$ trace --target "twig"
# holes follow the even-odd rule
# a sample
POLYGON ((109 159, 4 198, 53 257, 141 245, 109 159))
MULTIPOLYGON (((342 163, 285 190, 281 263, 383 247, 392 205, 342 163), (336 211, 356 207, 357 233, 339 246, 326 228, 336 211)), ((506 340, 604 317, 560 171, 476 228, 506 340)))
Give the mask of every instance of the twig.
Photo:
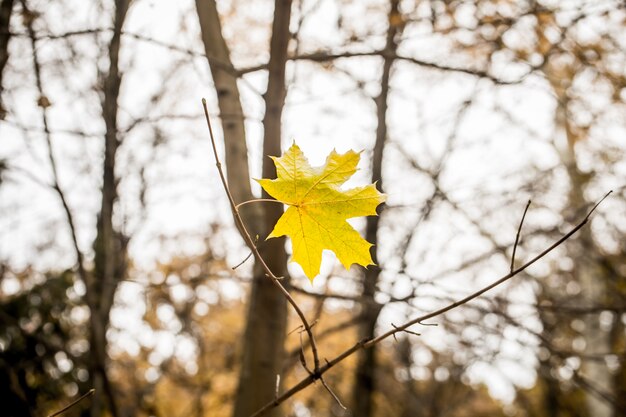
POLYGON ((476 298, 507 281, 521 272, 545 256, 568 239, 584 226, 588 222, 591 215, 602 201, 608 197, 613 191, 609 191, 587 214, 583 220, 567 233, 545 250, 517 269, 512 271, 489 285, 447 306, 428 314, 410 321, 399 327, 397 329, 391 330, 367 342, 364 347, 369 347, 381 341, 398 331, 402 331, 414 324, 420 323, 425 320, 441 315, 470 301, 476 298))
POLYGON ((62 409, 49 415, 48 417, 54 417, 59 415, 67 411, 71 408, 73 407, 83 400, 89 397, 95 393, 95 389, 92 388, 87 392, 62 409))
POLYGON ((510 270, 511 273, 514 269, 516 252, 518 246, 520 235, 521 230, 528 210, 532 200, 528 200, 527 204, 524 211, 517 231, 514 245, 511 259, 510 270))
MULTIPOLYGON (((252 250, 240 263, 236 265, 231 268, 233 270, 235 270, 245 263, 252 255, 253 255, 252 250)), ((254 245, 256 246, 258 242, 258 235, 255 236, 254 245)))
MULTIPOLYGON (((45 93, 43 85, 43 80, 37 45, 39 39, 33 27, 33 22, 29 20, 27 26, 28 33, 32 50, 32 62, 41 110, 41 115, 48 159, 51 169, 53 182, 51 186, 58 195, 68 222, 73 245, 77 261, 77 267, 80 276, 87 287, 86 273, 84 269, 83 254, 79 247, 74 219, 66 197, 62 187, 60 183, 57 164, 52 144, 52 133, 49 125, 48 114, 49 101, 45 93)), ((25 12, 31 13, 25 0, 22 0, 21 4, 25 12)))
POLYGON ((299 331, 304 328, 303 327, 302 325, 298 325, 297 327, 287 333, 288 336, 296 332, 297 331, 299 331))
POLYGON ((320 381, 324 387, 330 394, 341 408, 344 410, 348 409, 347 408, 341 401, 328 385, 325 380, 322 376, 319 377, 320 381))
POLYGON ((233 270, 235 270, 244 264, 253 254, 251 251, 240 263, 230 268, 233 270))
POLYGON ((307 372, 310 375, 314 374, 313 373, 308 367, 306 360, 304 349, 304 345, 302 337, 302 331, 300 331, 299 334, 300 345, 299 358, 300 362, 303 367, 307 372))
POLYGON ((279 405, 297 393, 310 385, 333 367, 361 349, 369 348, 381 342, 385 339, 401 331, 404 331, 411 326, 415 324, 419 324, 423 321, 439 316, 448 312, 479 297, 488 291, 502 284, 522 272, 562 244, 587 224, 592 214, 596 209, 613 191, 609 191, 587 214, 580 223, 575 226, 558 240, 546 249, 523 265, 512 271, 485 287, 461 299, 435 311, 421 316, 407 322, 373 339, 363 339, 330 361, 326 361, 326 365, 321 367, 318 374, 304 378, 281 396, 266 404, 250 417, 258 417, 263 415, 271 409, 279 405))
POLYGON ((213 133, 206 101, 203 97, 202 103, 209 132, 212 148, 216 162, 216 166, 224 189, 227 195, 235 221, 241 230, 243 238, 253 253, 256 260, 262 267, 266 274, 282 293, 298 315, 302 323, 310 341, 311 349, 314 361, 314 371, 312 376, 314 380, 319 378, 320 374, 320 370, 319 359, 316 342, 309 323, 301 309, 289 293, 280 282, 279 278, 271 271, 260 254, 244 223, 228 186, 217 151, 215 139, 213 133))
MULTIPOLYGON (((326 51, 322 51, 290 56, 286 59, 293 61, 308 61, 321 63, 334 61, 340 59, 360 57, 382 57, 397 60, 402 60, 421 67, 448 72, 465 74, 477 77, 483 79, 487 79, 497 85, 512 85, 522 83, 537 68, 532 66, 529 70, 520 77, 516 79, 510 80, 501 79, 493 75, 486 70, 480 70, 469 68, 449 66, 435 62, 427 61, 408 56, 404 56, 396 52, 383 49, 369 51, 355 52, 344 51, 337 53, 326 51)), ((268 63, 257 65, 237 70, 237 75, 241 76, 250 73, 268 69, 268 63)))
MULTIPOLYGON (((408 334, 414 335, 417 336, 421 336, 421 334, 407 329, 403 329, 402 331, 408 334)), ((396 324, 391 323, 391 326, 396 329, 398 329, 398 326, 394 325, 396 324)), ((396 334, 394 332, 393 336, 395 340, 396 337, 396 334)), ((396 340, 397 342, 397 339, 396 340)))

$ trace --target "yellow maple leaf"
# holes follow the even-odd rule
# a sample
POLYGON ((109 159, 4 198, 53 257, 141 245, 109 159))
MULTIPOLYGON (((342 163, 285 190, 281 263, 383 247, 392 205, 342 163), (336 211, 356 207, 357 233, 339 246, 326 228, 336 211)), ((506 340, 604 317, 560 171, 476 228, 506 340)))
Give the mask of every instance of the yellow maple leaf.
POLYGON ((322 167, 311 167, 305 155, 295 143, 280 157, 272 157, 277 169, 277 180, 263 179, 257 180, 269 195, 289 206, 266 239, 287 235, 292 239, 292 260, 301 265, 306 276, 311 280, 319 273, 323 249, 332 250, 347 270, 354 263, 364 266, 373 264, 369 250, 372 245, 364 239, 359 234, 346 220, 355 217, 376 215, 376 207, 386 200, 386 196, 378 191, 374 184, 345 190, 338 188, 355 173, 361 154, 350 150, 344 154, 339 154, 333 150, 322 167))

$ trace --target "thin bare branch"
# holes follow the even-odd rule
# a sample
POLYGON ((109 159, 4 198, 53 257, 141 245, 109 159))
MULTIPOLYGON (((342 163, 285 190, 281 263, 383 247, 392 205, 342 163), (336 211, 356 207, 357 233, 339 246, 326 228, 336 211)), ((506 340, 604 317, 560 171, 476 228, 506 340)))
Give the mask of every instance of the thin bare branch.
MULTIPOLYGON (((403 329, 402 332, 416 336, 421 336, 421 334, 407 329, 403 329)), ((398 329, 398 326, 397 326, 392 323, 391 322, 391 326, 396 329, 398 329)), ((393 336, 395 339, 396 334, 394 332, 393 336)), ((427 324, 422 324, 424 325, 429 325, 427 324)), ((423 323, 419 323, 421 324, 423 323)))
POLYGON ((91 396, 95 393, 95 389, 91 388, 88 392, 84 394, 62 409, 49 415, 48 417, 54 417, 59 415, 67 411, 73 407, 86 398, 90 397, 91 396))
MULTIPOLYGON (((244 264, 253 254, 251 251, 240 263, 236 265, 231 268, 233 270, 235 270, 244 264)), ((254 245, 256 246, 258 242, 258 235, 256 235, 254 241, 254 245)))
POLYGON ((307 372, 310 375, 314 374, 313 373, 308 367, 306 360, 306 358, 304 348, 304 344, 302 336, 302 331, 300 331, 299 334, 300 345, 299 358, 300 362, 303 367, 307 372))
POLYGON ((323 377, 320 376, 320 381, 324 387, 329 393, 340 407, 344 410, 348 409, 347 408, 341 401, 337 395, 334 392, 328 385, 323 377))
POLYGON ((570 238, 588 223, 590 217, 596 209, 613 191, 609 191, 586 215, 581 222, 576 225, 559 239, 539 254, 515 270, 503 276, 489 285, 480 289, 473 293, 459 300, 437 310, 417 317, 401 325, 396 327, 377 337, 369 340, 365 339, 361 340, 345 351, 326 363, 318 372, 303 379, 279 397, 268 403, 250 417, 258 417, 263 415, 271 409, 279 405, 294 395, 313 383, 332 368, 361 349, 369 348, 377 344, 399 332, 403 332, 414 324, 420 324, 424 321, 444 314, 479 297, 485 293, 509 280, 522 272, 561 245, 570 238))
POLYGON ((519 243, 520 233, 528 210, 532 200, 528 200, 527 204, 524 211, 517 231, 514 245, 511 260, 510 268, 510 272, 514 271, 515 259, 517 248, 519 243))
MULTIPOLYGON (((321 51, 290 56, 288 59, 292 61, 308 61, 320 63, 333 61, 346 58, 365 57, 380 57, 408 62, 421 67, 433 69, 448 72, 465 74, 492 81, 494 84, 503 85, 507 85, 518 84, 524 81, 536 68, 532 67, 521 77, 511 80, 507 80, 496 77, 485 70, 451 66, 434 62, 427 61, 412 57, 402 55, 395 52, 384 49, 360 52, 341 52, 335 53, 327 51, 321 51)), ((241 76, 249 73, 266 70, 268 66, 266 63, 237 70, 237 74, 241 76)))
MULTIPOLYGON (((44 91, 37 45, 39 39, 34 29, 32 20, 27 20, 27 28, 32 50, 32 61, 36 84, 39 96, 38 104, 41 109, 41 115, 47 149, 47 155, 51 168, 53 180, 52 187, 57 194, 62 204, 64 212, 66 216, 72 239, 73 246, 77 260, 77 267, 80 278, 87 284, 87 276, 83 262, 84 256, 78 244, 77 234, 74 219, 65 194, 60 184, 56 159, 54 153, 52 143, 52 134, 49 125, 47 108, 48 109, 50 102, 44 91)), ((21 0, 21 4, 26 13, 30 13, 28 6, 25 0, 21 0)))

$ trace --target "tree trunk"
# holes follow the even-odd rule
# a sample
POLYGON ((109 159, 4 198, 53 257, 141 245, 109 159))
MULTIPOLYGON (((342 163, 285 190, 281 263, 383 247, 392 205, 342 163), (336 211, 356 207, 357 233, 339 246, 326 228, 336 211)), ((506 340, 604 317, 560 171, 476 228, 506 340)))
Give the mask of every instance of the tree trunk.
MULTIPOLYGON (((602 356, 611 351, 611 343, 610 332, 600 327, 600 314, 588 314, 583 317, 585 325, 582 335, 586 342, 582 355, 592 359, 582 358, 580 372, 580 376, 584 378, 587 385, 585 401, 586 401, 588 415, 596 417, 613 417, 613 406, 606 397, 613 398, 613 386, 612 375, 604 360, 595 360, 592 356, 602 356)), ((607 291, 608 277, 602 273, 603 269, 599 262, 600 254, 594 243, 590 227, 581 230, 578 239, 570 243, 575 264, 572 274, 581 286, 581 303, 586 306, 607 305, 607 291)), ((567 114, 568 99, 562 81, 555 81, 553 86, 559 100, 556 112, 556 128, 565 135, 566 143, 561 150, 561 160, 567 171, 570 183, 569 199, 568 203, 569 207, 584 207, 587 202, 584 196, 584 192, 590 177, 581 172, 578 167, 575 146, 578 141, 584 139, 575 134, 567 114)))
MULTIPOLYGON (((381 81, 381 91, 375 100, 377 115, 377 122, 376 139, 373 154, 371 182, 377 182, 379 188, 384 191, 382 176, 382 161, 387 135, 387 129, 386 116, 388 104, 389 81, 395 53, 397 48, 396 35, 401 31, 400 18, 398 8, 399 0, 391 0, 388 18, 389 23, 385 51, 389 54, 384 56, 383 69, 381 81)), ((375 387, 375 376, 377 346, 358 352, 355 381, 352 393, 352 411, 354 416, 367 417, 374 415, 373 411, 375 387)), ((381 268, 377 265, 368 268, 365 272, 361 294, 362 304, 362 320, 358 328, 359 339, 373 339, 376 324, 381 308, 374 298, 381 268)), ((378 265, 377 252, 377 235, 380 216, 369 216, 366 223, 366 240, 373 244, 371 251, 373 262, 378 265)))
MULTIPOLYGON (((229 49, 223 37, 220 21, 216 6, 215 0, 196 0, 196 7, 200 25, 202 40, 215 87, 223 132, 226 171, 229 187, 234 199, 238 203, 252 199, 248 159, 248 150, 246 142, 244 119, 237 82, 236 72, 231 62, 229 49)), ((251 231, 256 232, 260 215, 260 209, 254 205, 248 205, 241 208, 241 214, 244 222, 251 231)))
POLYGON ((77 272, 86 285, 86 301, 90 311, 90 344, 89 367, 90 382, 95 391, 91 401, 90 416, 100 417, 106 407, 113 417, 118 416, 113 390, 108 381, 106 370, 106 330, 117 284, 124 274, 126 244, 113 230, 112 220, 113 204, 117 197, 115 171, 115 155, 118 143, 116 122, 117 110, 117 100, 121 78, 118 68, 118 60, 121 37, 121 29, 128 7, 128 0, 117 0, 113 36, 109 47, 110 69, 104 83, 103 117, 106 125, 101 214, 98 217, 97 237, 94 243, 95 253, 95 269, 92 274, 85 269, 82 254, 77 241, 75 223, 58 178, 57 166, 54 156, 47 114, 48 100, 44 90, 42 73, 37 51, 37 37, 33 23, 38 14, 30 9, 26 0, 21 0, 24 18, 31 42, 33 53, 33 65, 37 88, 39 92, 39 104, 42 110, 42 120, 48 148, 48 154, 54 181, 53 188, 59 196, 67 217, 77 258, 77 272), (104 394, 108 400, 108 407, 104 404, 104 394))
MULTIPOLYGON (((244 353, 234 414, 235 417, 247 417, 273 398, 275 394, 276 379, 282 368, 287 311, 286 300, 266 276, 260 265, 256 264, 253 278, 251 298, 247 318, 243 349, 244 353)), ((286 94, 285 79, 285 69, 290 36, 289 27, 291 12, 291 0, 276 0, 270 47, 269 76, 265 100, 266 109, 264 119, 263 178, 276 178, 275 166, 268 156, 281 156, 281 118, 286 94)), ((263 242, 259 252, 276 276, 284 276, 283 284, 288 285, 286 264, 287 260, 284 237, 263 242)), ((280 205, 270 204, 263 206, 263 218, 259 228, 261 239, 269 234, 283 211, 280 205)), ((277 407, 269 413, 270 417, 281 414, 277 407)), ((264 192, 263 198, 271 198, 264 192)))
MULTIPOLYGON (((287 313, 286 300, 266 276, 260 265, 255 263, 253 278, 243 343, 242 364, 233 416, 238 417, 247 417, 274 397, 277 378, 281 370, 284 357, 284 342, 287 313)), ((221 32, 221 27, 214 0, 195 0, 204 44, 215 86, 224 129, 225 155, 229 186, 236 201, 241 202, 251 199, 247 153, 242 110, 236 82, 236 72, 231 63, 228 49, 221 32)), ((291 1, 276 1, 270 50, 269 75, 267 92, 265 96, 266 112, 264 119, 264 136, 263 155, 281 155, 281 116, 286 94, 285 79, 285 66, 287 59, 287 48, 290 37, 289 26, 291 11, 291 1)), ((269 233, 282 212, 280 205, 250 206, 241 214, 252 235, 258 234, 261 242, 269 233)), ((263 242, 259 247, 260 253, 275 274, 286 278, 287 273, 286 266, 287 257, 284 248, 284 237, 263 242)), ((274 164, 268 157, 263 162, 263 178, 273 178, 276 174, 274 164)), ((268 415, 278 415, 280 410, 276 409, 268 415)))
POLYGON ((14 0, 2 0, 0 4, 0 120, 4 119, 6 115, 6 110, 3 105, 1 96, 3 89, 3 71, 8 59, 8 46, 10 39, 10 22, 13 8, 14 0))
MULTIPOLYGON (((594 359, 594 357, 602 357, 612 350, 610 331, 602 328, 599 313, 584 315, 583 320, 585 324, 583 334, 585 341, 585 347, 582 354, 590 359, 581 360, 580 374, 589 386, 587 390, 585 399, 587 405, 588 415, 596 417, 610 417, 614 416, 613 405, 606 397, 613 398, 613 377, 605 361, 594 359)), ((587 306, 607 305, 607 277, 598 261, 599 253, 593 241, 590 228, 586 228, 580 231, 580 236, 573 244, 574 248, 573 259, 576 259, 573 274, 580 285, 582 298, 581 304, 587 306)), ((571 185, 570 196, 570 206, 575 207, 583 207, 585 202, 583 195, 586 182, 573 159, 568 167, 571 185)))
POLYGON ((94 244, 95 259, 94 264, 94 276, 88 287, 88 300, 91 313, 91 344, 92 360, 90 372, 93 387, 96 391, 93 398, 90 412, 92 417, 101 417, 104 407, 103 393, 108 397, 108 410, 114 417, 118 415, 114 392, 106 373, 107 344, 106 333, 109 323, 109 316, 118 284, 124 278, 126 266, 126 252, 127 240, 113 226, 113 210, 118 197, 117 192, 117 180, 115 172, 116 155, 119 143, 117 124, 118 100, 122 78, 119 66, 119 55, 121 44, 121 32, 129 6, 130 0, 115 0, 114 31, 108 48, 109 68, 104 80, 102 115, 106 126, 101 209, 98 217, 96 238, 94 244))

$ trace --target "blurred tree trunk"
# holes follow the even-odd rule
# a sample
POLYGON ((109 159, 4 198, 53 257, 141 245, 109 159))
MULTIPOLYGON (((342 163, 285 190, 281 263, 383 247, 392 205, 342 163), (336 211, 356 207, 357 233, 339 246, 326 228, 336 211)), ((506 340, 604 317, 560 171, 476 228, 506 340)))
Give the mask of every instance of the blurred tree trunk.
MULTIPOLYGON (((540 360, 538 367, 538 380, 542 380, 541 403, 541 416, 550 417, 559 417, 561 408, 560 400, 561 396, 561 391, 558 380, 553 376, 552 371, 554 367, 550 360, 546 359, 547 360, 540 360)), ((548 338, 553 329, 550 329, 548 323, 550 319, 546 319, 545 314, 539 314, 542 320, 543 332, 548 338)), ((550 322, 554 323, 553 318, 550 322)), ((549 347, 542 346, 546 349, 549 347)))
POLYGON ((117 151, 120 143, 117 126, 118 101, 122 77, 119 65, 122 29, 131 0, 116 0, 112 37, 108 47, 109 67, 103 81, 102 116, 106 126, 104 149, 102 195, 101 207, 97 223, 97 234, 94 243, 95 256, 93 278, 89 279, 87 285, 87 299, 91 312, 91 355, 90 374, 93 387, 96 391, 93 398, 90 412, 92 417, 100 417, 105 409, 103 395, 108 396, 108 405, 106 409, 114 416, 118 415, 114 392, 107 376, 106 368, 107 348, 106 332, 109 324, 109 316, 119 282, 123 279, 126 272, 126 256, 127 240, 113 225, 114 206, 118 198, 117 189, 118 179, 115 172, 117 151))
MULTIPOLYGON (((225 161, 227 178, 231 193, 236 202, 246 201, 253 198, 251 190, 247 148, 244 123, 244 117, 239 94, 236 71, 231 63, 229 49, 222 35, 222 31, 215 0, 196 0, 196 7, 200 25, 202 40, 215 87, 223 132, 225 153, 225 161)), ((260 211, 252 209, 259 207, 254 205, 242 206, 241 213, 244 221, 249 228, 253 230, 257 229, 256 221, 260 211)))
MULTIPOLYGON (((618 416, 626 410, 626 324, 623 320, 623 312, 615 311, 613 314, 613 321, 611 331, 611 342, 612 348, 611 352, 621 352, 615 356, 619 361, 617 369, 613 374, 613 382, 614 394, 617 401, 614 415, 618 416)), ((613 305, 619 306, 623 306, 626 299, 626 275, 618 273, 626 268, 626 242, 622 242, 622 247, 621 251, 611 263, 607 269, 611 269, 610 273, 616 281, 613 285, 614 291, 611 292, 610 297, 613 305)))
MULTIPOLYGON (((596 417, 614 417, 613 405, 604 396, 613 397, 613 378, 606 362, 594 357, 602 357, 612 351, 610 333, 607 329, 603 329, 600 320, 600 312, 584 315, 583 320, 585 324, 583 334, 585 342, 585 347, 582 352, 583 356, 580 369, 580 374, 590 386, 586 393, 586 400, 588 411, 588 415, 596 417)), ((573 250, 572 256, 575 261, 573 276, 581 286, 581 304, 587 306, 596 306, 607 305, 607 286, 609 277, 605 273, 598 261, 601 255, 593 240, 591 228, 584 228, 577 240, 572 242, 573 250)), ((580 171, 575 158, 574 143, 570 143, 565 155, 567 159, 563 161, 566 165, 570 181, 570 190, 569 203, 570 207, 584 207, 586 202, 584 197, 584 193, 589 177, 580 171)))
MULTIPOLYGON (((243 346, 244 352, 234 413, 234 417, 247 417, 273 398, 275 394, 276 378, 282 368, 284 357, 284 344, 287 315, 286 299, 266 276, 258 262, 255 267, 243 346)), ((265 101, 263 156, 263 178, 276 178, 276 172, 274 164, 268 156, 281 156, 281 118, 286 94, 285 79, 285 69, 290 36, 289 27, 291 12, 291 0, 276 0, 270 45, 269 75, 265 101)), ((284 237, 264 242, 260 247, 260 254, 275 275, 285 277, 282 285, 288 285, 287 268, 287 258, 284 237)), ((262 239, 269 234, 283 211, 282 206, 275 204, 265 204, 258 232, 262 239)), ((280 414, 280 410, 276 409, 267 415, 275 416, 280 414)), ((270 198, 264 191, 263 198, 270 198)))
POLYGON ((399 362, 405 371, 407 376, 403 384, 404 394, 398 397, 401 402, 401 408, 400 417, 426 417, 426 411, 424 405, 420 403, 415 386, 415 380, 412 378, 411 369, 414 365, 412 356, 413 352, 413 347, 411 342, 407 336, 406 338, 401 339, 395 347, 399 362))
POLYGON ((115 175, 115 161, 119 140, 117 132, 117 103, 121 81, 121 76, 118 66, 122 27, 131 0, 116 0, 112 37, 107 51, 109 59, 109 69, 103 77, 102 104, 102 116, 105 123, 103 181, 101 193, 101 209, 98 217, 96 238, 94 242, 94 271, 87 271, 84 264, 84 258, 77 241, 75 224, 63 190, 59 183, 57 165, 52 151, 51 136, 46 110, 51 105, 44 91, 44 81, 37 53, 37 43, 38 39, 33 23, 40 14, 30 9, 27 0, 21 0, 24 19, 30 37, 33 53, 33 64, 39 97, 38 104, 42 111, 44 130, 48 144, 48 153, 54 180, 53 187, 60 199, 66 214, 77 258, 78 274, 85 284, 86 290, 86 301, 90 311, 90 336, 89 369, 90 385, 95 389, 89 412, 90 417, 99 417, 105 412, 114 417, 119 415, 116 407, 115 394, 107 376, 107 344, 106 333, 109 322, 109 316, 118 284, 125 274, 127 239, 115 230, 113 224, 113 209, 117 196, 117 185, 118 179, 115 175))
POLYGON ((0 7, 0 120, 4 119, 6 115, 6 110, 3 105, 1 96, 3 89, 3 71, 8 61, 8 47, 10 39, 10 22, 12 15, 14 0, 1 0, 0 7))
MULTIPOLYGON (((287 312, 285 299, 266 276, 260 265, 255 263, 243 345, 243 355, 233 416, 238 417, 248 416, 274 397, 276 381, 284 358, 284 343, 287 312)), ((236 201, 241 202, 252 198, 249 175, 243 116, 236 82, 237 76, 230 60, 228 48, 222 35, 219 18, 214 0, 195 0, 202 33, 202 37, 215 85, 224 131, 225 155, 229 185, 236 201)), ((276 0, 270 47, 269 76, 265 102, 263 155, 281 155, 281 118, 286 94, 285 77, 291 8, 291 0, 276 0)), ((245 213, 244 220, 253 235, 258 234, 262 242, 282 213, 282 206, 272 205, 257 206, 255 211, 250 210, 245 213)), ((287 259, 283 238, 263 242, 259 249, 267 264, 277 276, 287 277, 286 263, 287 259)), ((263 161, 263 177, 272 178, 276 176, 275 166, 266 156, 263 161)), ((276 409, 268 415, 278 415, 280 410, 276 409)))
MULTIPOLYGON (((582 352, 580 374, 589 386, 585 397, 588 415, 596 417, 610 417, 614 415, 613 405, 605 397, 613 398, 613 377, 604 360, 597 360, 594 356, 601 357, 611 351, 611 343, 610 332, 601 327, 599 312, 582 316, 585 325, 582 333, 585 341, 585 346, 582 352)), ((582 172, 578 166, 575 144, 585 139, 581 130, 575 129, 569 117, 567 89, 572 81, 560 72, 560 68, 554 68, 553 73, 548 66, 547 74, 558 101, 555 120, 557 131, 561 132, 565 140, 560 150, 561 162, 565 166, 570 184, 568 207, 584 207, 588 204, 583 194, 592 175, 582 172)), ((580 284, 581 304, 588 307, 607 305, 607 286, 609 277, 605 274, 600 262, 601 255, 594 242, 591 228, 584 228, 576 239, 570 242, 571 256, 575 263, 572 273, 574 279, 580 284)))
MULTIPOLYGON (((382 162, 387 136, 387 124, 386 119, 388 104, 389 85, 391 70, 397 48, 396 38, 402 28, 402 18, 398 10, 399 0, 391 0, 388 18, 388 26, 385 53, 383 60, 383 71, 381 79, 381 92, 375 99, 377 119, 376 139, 373 154, 371 182, 376 182, 380 190, 384 191, 382 176, 382 162)), ((366 240, 374 245, 371 249, 372 258, 375 265, 367 268, 364 276, 361 294, 362 305, 361 310, 362 319, 358 329, 359 339, 370 339, 374 337, 375 328, 381 308, 375 300, 375 294, 381 269, 378 265, 377 252, 377 236, 380 216, 369 216, 366 222, 366 240)), ((361 417, 369 417, 374 415, 373 410, 375 387, 375 378, 377 346, 367 349, 358 352, 355 381, 352 392, 352 409, 353 415, 361 417)))

